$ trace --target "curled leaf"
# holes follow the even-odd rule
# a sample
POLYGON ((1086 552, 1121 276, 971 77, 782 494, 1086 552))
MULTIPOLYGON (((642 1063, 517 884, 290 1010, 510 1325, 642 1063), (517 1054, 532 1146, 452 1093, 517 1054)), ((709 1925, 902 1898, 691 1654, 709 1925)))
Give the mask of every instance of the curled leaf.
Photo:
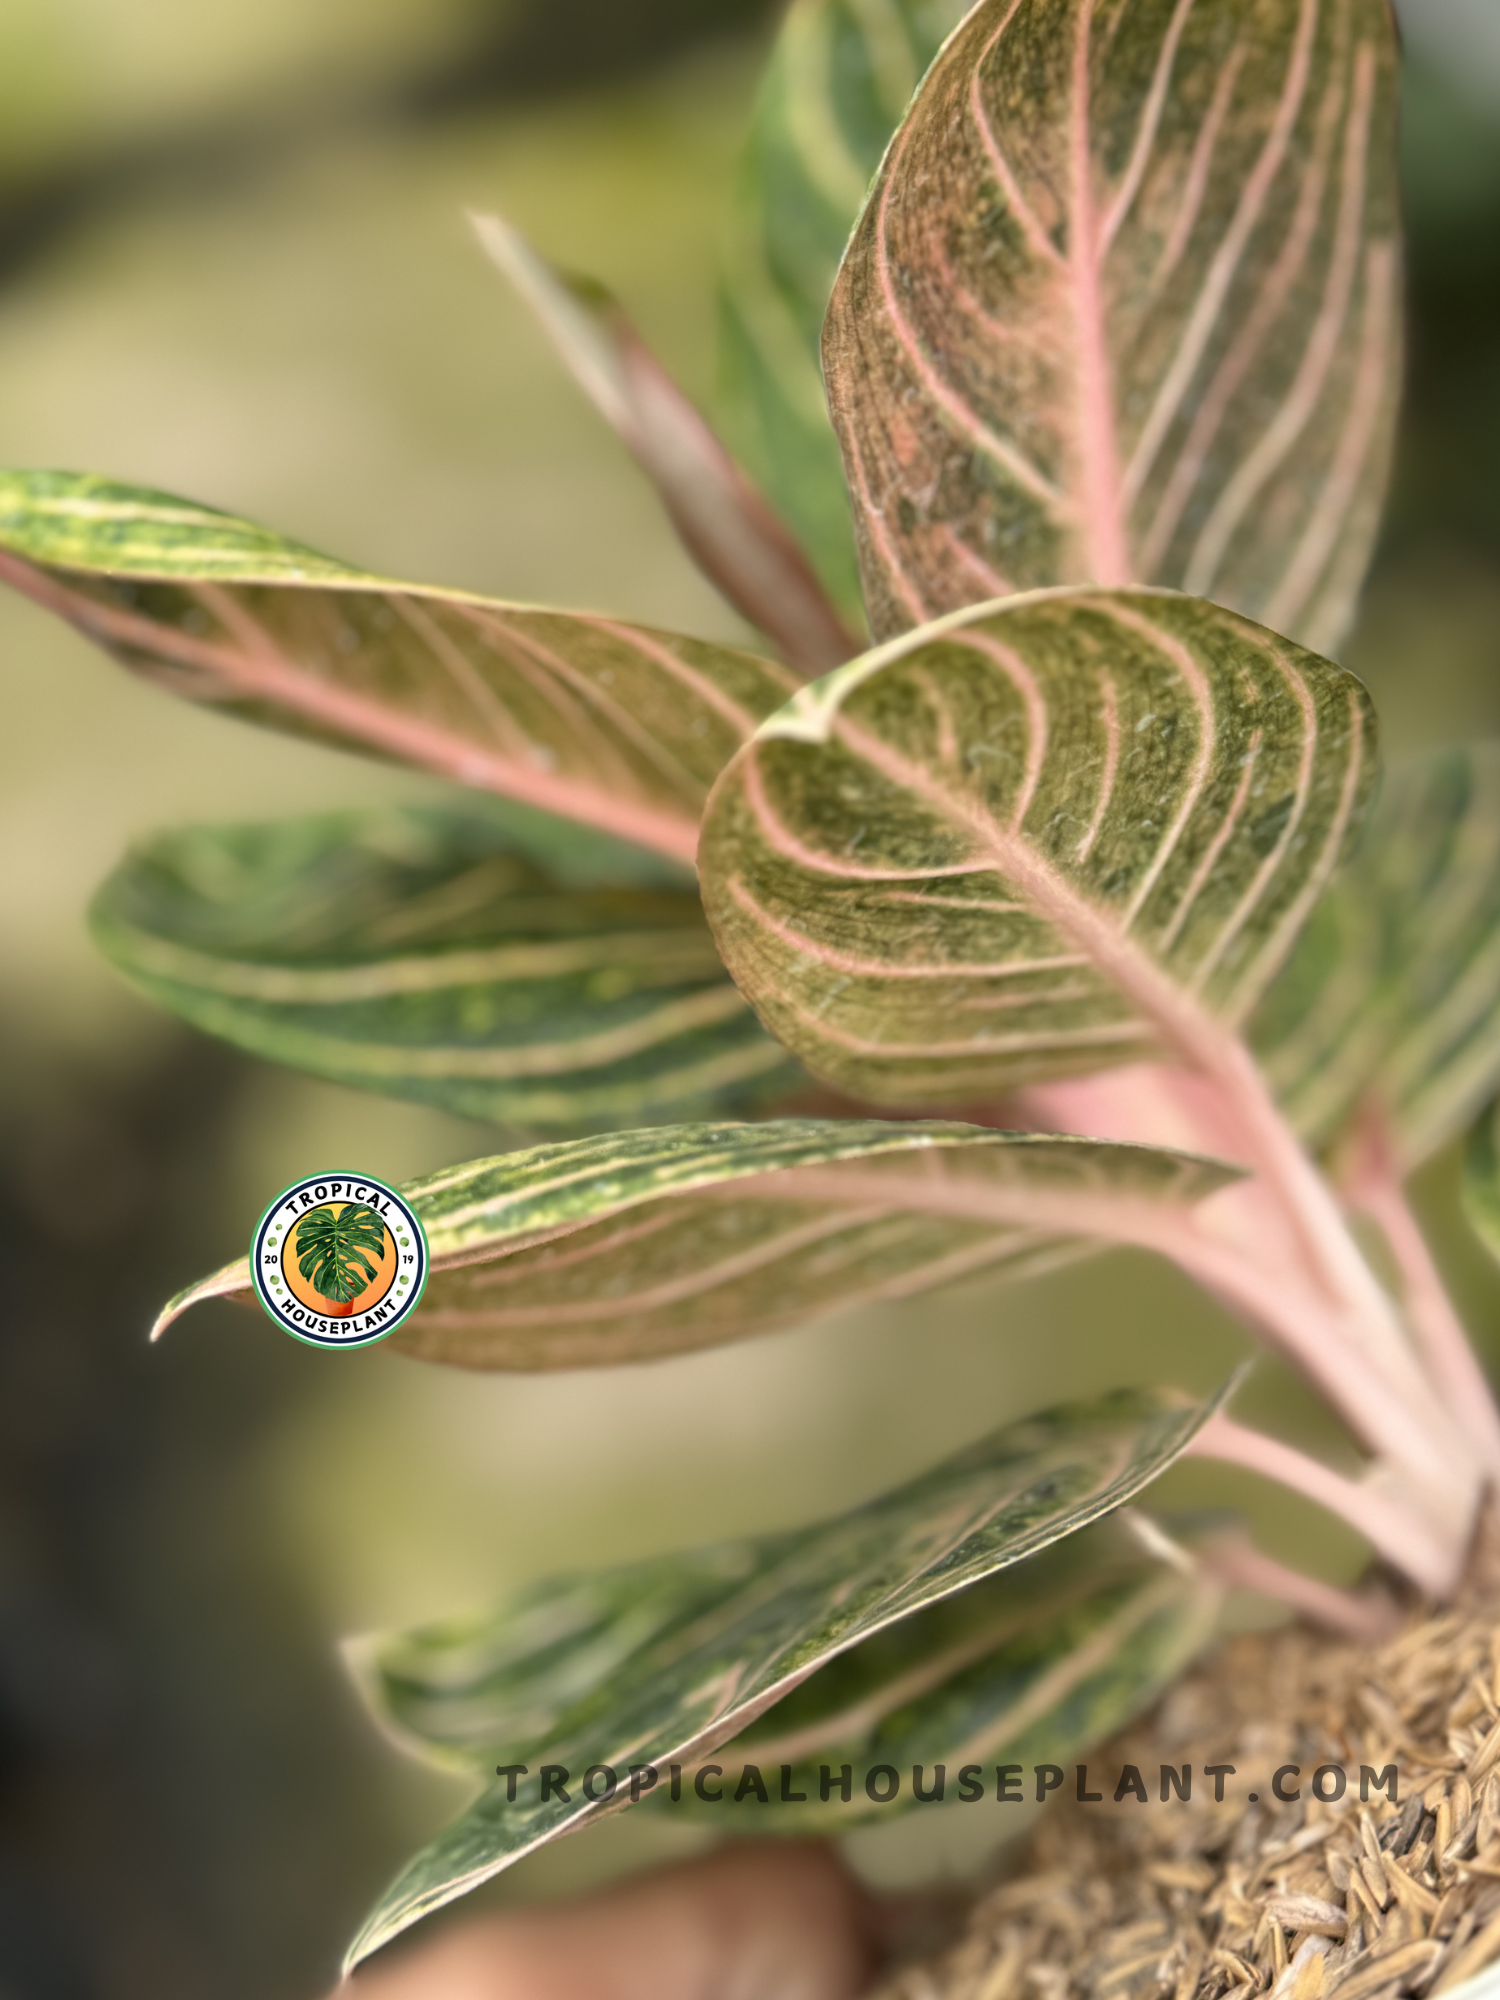
POLYGON ((851 663, 801 692, 729 764, 710 801, 698 860, 706 908, 727 965, 769 1029, 816 1073, 870 1102, 983 1102, 1021 1084, 1170 1054, 1192 1066, 1216 1063, 1224 1024, 1237 1029, 1277 971, 1335 869, 1369 788, 1373 765, 1370 708, 1360 683, 1342 670, 1222 609, 1167 592, 1054 591, 953 615, 851 663))

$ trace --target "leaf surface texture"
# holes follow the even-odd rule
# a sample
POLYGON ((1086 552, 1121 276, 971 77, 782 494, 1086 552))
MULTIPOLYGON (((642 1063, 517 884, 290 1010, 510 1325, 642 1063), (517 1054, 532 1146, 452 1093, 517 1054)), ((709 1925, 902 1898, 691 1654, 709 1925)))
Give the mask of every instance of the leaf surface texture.
POLYGON ((1212 1037, 1246 1020, 1333 874, 1370 788, 1373 720, 1362 686, 1340 668, 1222 609, 1170 593, 1057 591, 954 615, 824 677, 772 718, 726 770, 711 801, 699 857, 705 904, 727 965, 771 1031, 811 1068, 853 1095, 883 1103, 980 1103, 1022 1083, 1171 1054, 1197 1063, 1212 1037))

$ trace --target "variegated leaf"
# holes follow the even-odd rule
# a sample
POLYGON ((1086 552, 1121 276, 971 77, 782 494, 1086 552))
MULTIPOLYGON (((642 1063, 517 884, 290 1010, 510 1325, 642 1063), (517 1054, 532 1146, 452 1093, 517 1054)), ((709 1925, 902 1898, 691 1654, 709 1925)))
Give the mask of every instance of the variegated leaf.
MULTIPOLYGON (((530 1591, 480 1622, 366 1645, 362 1672, 400 1690, 399 1713, 408 1736, 418 1712, 431 1739, 435 1682, 461 1692, 439 1727, 449 1743, 492 1692, 508 1719, 505 1763, 562 1765, 579 1778, 594 1765, 628 1776, 630 1766, 688 1764, 731 1739, 828 1663, 889 1627, 1071 1536, 1133 1497, 1181 1453, 1215 1406, 1188 1407, 1158 1392, 1123 1391, 1090 1403, 1063 1406, 992 1434, 915 1480, 827 1523, 530 1591)), ((602 1815, 603 1802, 540 1800, 538 1786, 508 1802, 506 1782, 497 1782, 413 1860, 380 1901, 348 1952, 351 1967, 424 1915, 467 1892, 539 1846, 602 1815)))
MULTIPOLYGON (((1236 1177, 1233 1168, 1161 1149, 999 1132, 954 1124, 849 1120, 786 1120, 744 1125, 686 1125, 548 1145, 446 1169, 402 1189, 427 1231, 431 1273, 420 1308, 391 1343, 422 1358, 475 1367, 519 1370, 617 1364, 707 1346, 781 1327, 856 1301, 909 1294, 984 1270, 1034 1271, 1062 1260, 1080 1238, 1151 1241, 1181 1209, 1236 1177)), ((152 1337, 201 1298, 252 1296, 243 1258, 181 1294, 164 1309, 152 1337)))
POLYGON ((933 66, 881 169, 834 289, 824 339, 825 374, 854 502, 871 629, 886 636, 970 602, 1055 583, 1161 583, 1213 598, 1326 652, 1344 632, 1370 551, 1386 475, 1399 373, 1394 27, 1387 0, 981 0, 933 66))
POLYGON ((1197 1066, 1221 1049, 1219 1021, 1239 1027, 1280 965, 1337 864, 1367 791, 1373 762, 1369 701, 1352 675, 1227 611, 1167 592, 1054 591, 953 615, 825 676, 770 720, 724 772, 711 800, 698 859, 706 906, 727 965, 772 1032, 818 1073, 870 1102, 975 1103, 1027 1082, 1169 1054, 1197 1066))
MULTIPOLYGON (((944 1767, 949 1800, 965 1763, 993 1798, 992 1763, 1059 1761, 1113 1733, 1168 1683, 1210 1632, 1221 1592, 1188 1558, 1178 1569, 1150 1556, 1117 1519, 1096 1525, 954 1596, 928 1606, 839 1655, 714 1754, 718 1776, 680 1765, 675 1800, 666 1770, 647 1796, 738 1831, 780 1834, 839 1831, 861 1818, 889 1816, 916 1803, 909 1773, 922 1765, 926 1789, 944 1767), (900 1773, 903 1786, 893 1801, 872 1801, 864 1777, 882 1763, 900 1773), (851 1765, 851 1801, 821 1797, 820 1766, 851 1765), (731 1815, 735 1803, 764 1808, 731 1815)), ((543 1740, 582 1699, 608 1687, 620 1666, 666 1623, 715 1606, 724 1591, 723 1550, 533 1585, 487 1618, 356 1645, 350 1660, 377 1719, 401 1745, 424 1760, 486 1780, 522 1746, 543 1740)))
POLYGON ((731 219, 720 296, 720 374, 724 419, 736 448, 811 553, 825 584, 851 619, 863 618, 847 490, 825 399, 819 351, 822 322, 838 266, 873 172, 922 75, 969 0, 793 0, 759 93, 731 219))
POLYGON ((173 832, 141 845, 103 886, 91 912, 94 937, 108 958, 150 996, 201 1028, 261 1056, 344 1083, 539 1132, 587 1131, 686 1115, 728 1115, 797 1088, 802 1072, 765 1033, 724 972, 694 888, 671 881, 566 883, 491 816, 469 810, 413 810, 173 832))
POLYGON ((744 738, 797 684, 790 671, 743 652, 597 616, 516 606, 458 592, 394 583, 350 569, 248 524, 182 500, 82 474, 0 473, 0 578, 60 615, 149 680, 247 719, 418 766, 572 819, 691 863, 703 799, 719 768, 744 738))
POLYGON ((1500 1083, 1500 743, 1482 742, 1437 752, 1395 768, 1385 780, 1357 853, 1315 912, 1294 955, 1255 1015, 1251 1039, 1270 1080, 1297 1126, 1316 1144, 1331 1141, 1365 1096, 1378 1097, 1403 1166, 1414 1167, 1461 1131, 1500 1083))
POLYGON ((687 552, 731 604, 778 645, 792 664, 820 671, 859 651, 789 530, 645 343, 617 300, 593 280, 567 277, 544 260, 514 227, 496 216, 477 215, 470 218, 486 251, 537 315, 577 382, 652 480, 687 552))

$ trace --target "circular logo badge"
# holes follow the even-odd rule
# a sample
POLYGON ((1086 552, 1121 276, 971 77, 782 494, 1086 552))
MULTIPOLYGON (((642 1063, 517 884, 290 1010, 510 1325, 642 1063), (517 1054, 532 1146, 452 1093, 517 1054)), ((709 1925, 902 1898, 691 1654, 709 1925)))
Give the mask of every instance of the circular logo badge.
POLYGON ((428 1276, 429 1254, 424 1230, 414 1211, 395 1190, 368 1175, 331 1173, 306 1177, 284 1190, 264 1213, 252 1241, 249 1264, 256 1293, 269 1316, 296 1339, 323 1347, 359 1347, 384 1339, 408 1318, 419 1302, 428 1276))

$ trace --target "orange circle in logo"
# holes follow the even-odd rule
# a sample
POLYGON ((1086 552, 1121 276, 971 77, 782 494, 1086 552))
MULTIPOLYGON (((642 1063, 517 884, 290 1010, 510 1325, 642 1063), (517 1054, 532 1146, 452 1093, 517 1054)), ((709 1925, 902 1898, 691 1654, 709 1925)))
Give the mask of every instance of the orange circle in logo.
MULTIPOLYGON (((309 1278, 304 1277, 299 1266, 298 1231, 295 1225, 287 1231, 283 1247, 282 1268, 287 1288, 296 1299, 311 1310, 329 1317, 354 1317, 379 1304, 388 1294, 395 1280, 399 1266, 397 1247, 389 1227, 382 1223, 384 1248, 378 1261, 366 1250, 363 1258, 374 1266, 375 1275, 361 1291, 346 1302, 331 1300, 315 1290, 309 1278)), ((339 1201, 321 1205, 338 1216, 346 1210, 363 1204, 339 1201)))

